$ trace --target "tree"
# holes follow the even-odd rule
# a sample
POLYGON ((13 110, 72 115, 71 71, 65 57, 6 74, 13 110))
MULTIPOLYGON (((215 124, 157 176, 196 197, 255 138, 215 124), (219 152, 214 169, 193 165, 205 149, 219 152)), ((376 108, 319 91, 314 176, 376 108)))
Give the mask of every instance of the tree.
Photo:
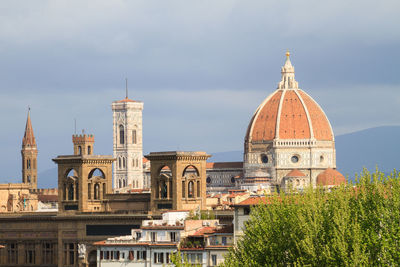
POLYGON ((187 259, 187 254, 183 253, 179 250, 171 254, 171 261, 173 265, 173 266, 180 267, 199 267, 203 265, 200 263, 193 263, 189 262, 188 257, 187 259))
POLYGON ((235 248, 231 249, 225 260, 225 266, 336 266, 361 266, 365 265, 394 266, 400 262, 400 180, 399 173, 394 171, 388 177, 378 170, 371 175, 365 168, 355 184, 343 185, 333 189, 329 192, 321 188, 309 188, 302 194, 281 194, 270 197, 266 204, 260 204, 251 209, 250 219, 246 225, 244 235, 235 248))

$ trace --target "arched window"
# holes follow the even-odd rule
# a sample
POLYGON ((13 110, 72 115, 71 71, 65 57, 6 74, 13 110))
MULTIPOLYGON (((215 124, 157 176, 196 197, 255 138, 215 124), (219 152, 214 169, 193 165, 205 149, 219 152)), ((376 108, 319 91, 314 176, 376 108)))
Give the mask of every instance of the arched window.
POLYGON ((119 128, 119 138, 120 144, 124 144, 125 134, 123 125, 120 125, 119 128))
POLYGON ((196 188, 197 192, 196 190, 197 194, 197 197, 200 197, 201 188, 200 187, 200 181, 197 181, 197 187, 196 188))
POLYGON ((88 199, 91 199, 91 184, 88 184, 88 199))
POLYGON ((120 170, 121 168, 121 158, 118 158, 118 166, 120 170))
POLYGON ((188 184, 188 198, 193 198, 194 196, 194 185, 193 181, 190 181, 188 184))
POLYGON ((167 198, 167 185, 165 181, 162 181, 161 184, 161 198, 167 198))
POLYGON ((94 199, 97 199, 95 200, 99 199, 99 190, 100 190, 99 186, 100 188, 99 184, 96 183, 94 187, 94 199))
POLYGON ((119 179, 118 182, 118 188, 121 188, 121 179, 119 179))
POLYGON ((132 133, 132 143, 134 144, 138 143, 137 142, 136 130, 133 130, 132 133))
POLYGON ((31 183, 31 176, 29 174, 27 177, 27 182, 30 183, 31 183))
POLYGON ((31 161, 29 158, 27 161, 27 169, 31 169, 31 161))
POLYGON ((125 170, 126 166, 126 159, 124 156, 123 161, 123 167, 125 170))
POLYGON ((74 187, 73 183, 69 183, 68 188, 68 200, 74 200, 74 187))
POLYGON ((123 187, 126 187, 126 180, 124 178, 123 183, 123 187))
POLYGON ((92 146, 88 146, 88 155, 91 155, 92 154, 91 147, 92 146))
POLYGON ((136 161, 136 167, 139 167, 139 162, 137 158, 136 161))
POLYGON ((106 185, 107 184, 103 183, 103 193, 102 191, 103 195, 103 198, 105 198, 106 192, 106 185))
POLYGON ((78 146, 78 151, 79 155, 82 155, 82 147, 80 146, 78 146))
POLYGON ((182 181, 182 198, 185 198, 186 194, 185 193, 186 188, 185 187, 185 181, 182 181))

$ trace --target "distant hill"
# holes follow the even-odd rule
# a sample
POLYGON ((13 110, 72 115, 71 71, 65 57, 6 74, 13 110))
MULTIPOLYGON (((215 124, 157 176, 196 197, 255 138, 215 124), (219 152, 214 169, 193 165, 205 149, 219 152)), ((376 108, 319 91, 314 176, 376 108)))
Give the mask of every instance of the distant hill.
POLYGON ((58 186, 58 171, 57 167, 55 167, 42 172, 38 173, 38 188, 57 188, 58 186))
MULTIPOLYGON (((342 135, 336 136, 337 170, 353 179, 355 174, 361 172, 364 165, 369 171, 374 171, 377 165, 381 171, 389 173, 395 168, 400 170, 400 159, 396 156, 400 149, 400 126, 384 126, 364 130, 342 135)), ((53 168, 38 174, 38 183, 40 188, 53 187, 57 187, 57 168, 53 168)), ((229 151, 225 152, 210 153, 213 155, 209 160, 210 162, 233 161, 243 161, 243 151, 229 151)))
POLYGON ((348 134, 340 135, 336 137, 337 165, 337 169, 345 175, 349 175, 350 178, 353 178, 355 173, 361 172, 362 168, 365 167, 370 171, 374 171, 376 166, 378 166, 379 170, 389 173, 394 169, 400 169, 400 159, 396 156, 400 150, 400 126, 384 126, 380 127, 372 128, 348 134))
MULTIPOLYGON (((400 149, 400 126, 383 126, 381 127, 371 128, 347 134, 336 136, 337 170, 353 179, 356 173, 360 173, 364 167, 371 171, 375 170, 376 166, 383 172, 389 173, 394 169, 400 169, 400 158, 396 156, 400 149)), ((220 161, 243 161, 243 151, 230 151, 226 152, 211 153, 213 156, 208 160, 213 162, 220 161)))

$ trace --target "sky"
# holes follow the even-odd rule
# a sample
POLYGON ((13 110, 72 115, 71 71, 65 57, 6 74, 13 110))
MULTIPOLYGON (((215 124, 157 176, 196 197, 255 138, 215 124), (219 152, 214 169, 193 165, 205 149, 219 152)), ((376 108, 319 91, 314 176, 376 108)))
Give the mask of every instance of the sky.
POLYGON ((112 155, 112 121, 111 102, 125 97, 125 78, 128 78, 129 98, 144 102, 143 120, 144 152, 175 150, 202 150, 210 153, 242 149, 245 132, 251 116, 262 100, 275 90, 280 79, 280 68, 284 64, 286 49, 290 50, 299 86, 314 98, 324 109, 337 135, 382 125, 400 125, 400 76, 398 67, 400 38, 400 1, 340 0, 245 1, 223 0, 202 1, 104 0, 89 1, 79 0, 40 0, 36 1, 4 0, 0 4, 0 163, 1 167, 0 182, 17 182, 21 180, 21 159, 20 152, 28 108, 30 105, 32 122, 39 150, 38 168, 40 172, 57 166, 50 160, 58 155, 72 154, 72 137, 75 118, 78 129, 95 135, 95 153, 112 155))

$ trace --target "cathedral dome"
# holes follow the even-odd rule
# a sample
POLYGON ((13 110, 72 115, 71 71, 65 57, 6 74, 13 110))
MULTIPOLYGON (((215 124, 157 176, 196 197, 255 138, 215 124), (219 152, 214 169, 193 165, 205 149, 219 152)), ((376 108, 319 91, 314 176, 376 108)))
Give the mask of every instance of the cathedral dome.
POLYGON ((290 62, 289 53, 287 51, 285 64, 282 68, 282 79, 278 86, 278 89, 265 99, 257 109, 252 118, 248 127, 245 139, 247 142, 256 141, 270 141, 276 139, 312 139, 320 141, 334 141, 334 135, 329 121, 324 112, 315 100, 302 90, 298 88, 298 84, 294 78, 294 68, 290 62))
POLYGON ((346 180, 344 176, 339 172, 338 171, 331 168, 328 168, 317 176, 317 179, 316 184, 322 186, 336 186, 342 184, 346 184, 347 181, 346 180))

